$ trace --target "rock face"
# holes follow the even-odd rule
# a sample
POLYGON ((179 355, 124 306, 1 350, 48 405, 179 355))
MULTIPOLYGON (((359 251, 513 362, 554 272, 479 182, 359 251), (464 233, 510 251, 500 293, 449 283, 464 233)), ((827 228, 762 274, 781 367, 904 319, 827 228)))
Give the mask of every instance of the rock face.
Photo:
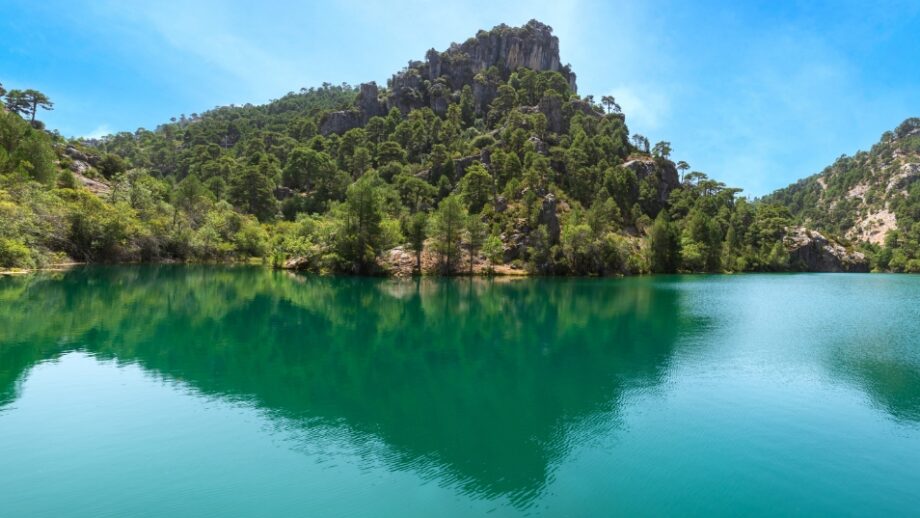
POLYGON ((440 52, 432 49, 427 52, 425 61, 411 61, 407 68, 393 76, 389 82, 388 108, 396 107, 405 112, 412 108, 431 107, 436 113, 445 110, 448 96, 459 91, 466 85, 471 85, 475 106, 480 113, 495 97, 496 89, 492 81, 485 78, 477 79, 477 75, 494 66, 503 79, 521 66, 538 71, 557 71, 565 77, 574 92, 576 88, 576 77, 568 65, 563 66, 560 61, 558 38, 552 34, 552 28, 534 19, 521 27, 512 27, 502 24, 489 31, 481 31, 474 37, 461 44, 452 44, 446 51, 440 52))
POLYGON ((356 110, 344 110, 329 113, 324 117, 319 126, 319 130, 322 135, 327 136, 330 134, 342 134, 351 129, 362 126, 363 117, 360 111, 356 110))
POLYGON ((863 253, 855 252, 849 252, 841 245, 830 240, 820 233, 800 227, 787 229, 784 243, 790 255, 790 264, 795 266, 805 271, 818 272, 869 272, 868 263, 863 253))
MULTIPOLYGON (((457 101, 464 86, 471 86, 474 108, 481 115, 497 95, 498 79, 505 79, 518 68, 525 67, 537 71, 557 71, 565 78, 573 92, 577 90, 576 77, 568 65, 561 65, 558 38, 552 34, 552 27, 532 19, 522 27, 510 27, 502 23, 489 31, 482 31, 462 44, 453 43, 446 51, 429 50, 424 61, 410 61, 405 69, 393 75, 388 82, 388 92, 385 103, 378 99, 379 93, 376 83, 361 84, 355 109, 328 113, 320 125, 320 134, 338 134, 363 125, 372 117, 384 115, 394 107, 406 114, 413 109, 428 107, 441 116, 445 115, 450 102, 457 101), (498 72, 498 78, 494 77, 494 69, 498 72)), ((562 101, 539 107, 547 115, 550 131, 562 132, 562 101)))
POLYGON ((669 197, 671 192, 680 186, 680 180, 676 167, 673 162, 668 160, 642 159, 635 159, 624 163, 622 167, 629 169, 635 173, 637 180, 642 181, 651 176, 657 186, 658 202, 663 205, 667 203, 669 197))
POLYGON ((328 113, 320 123, 319 132, 325 136, 333 133, 341 134, 351 129, 364 126, 371 117, 387 115, 387 105, 379 100, 379 91, 375 82, 360 84, 355 109, 345 110, 328 113))
POLYGON ((562 97, 556 96, 544 96, 541 100, 538 106, 539 111, 547 118, 547 129, 552 132, 557 133, 562 133, 565 129, 563 111, 562 112, 563 102, 562 97))

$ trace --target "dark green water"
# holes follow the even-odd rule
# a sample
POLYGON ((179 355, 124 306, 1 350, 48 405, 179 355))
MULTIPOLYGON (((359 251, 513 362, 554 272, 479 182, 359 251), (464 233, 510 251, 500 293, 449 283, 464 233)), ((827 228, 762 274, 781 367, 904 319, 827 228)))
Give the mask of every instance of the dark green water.
POLYGON ((917 515, 920 511, 920 276, 803 275, 634 278, 618 280, 412 281, 301 277, 255 268, 157 267, 82 268, 61 275, 0 279, 0 516, 401 516, 536 515, 559 516, 660 515, 917 515))

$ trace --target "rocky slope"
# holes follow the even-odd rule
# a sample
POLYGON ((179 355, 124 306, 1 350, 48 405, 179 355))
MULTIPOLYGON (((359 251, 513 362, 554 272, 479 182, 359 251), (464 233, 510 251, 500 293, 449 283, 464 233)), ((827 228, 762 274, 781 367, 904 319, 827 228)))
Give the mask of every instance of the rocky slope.
POLYGON ((909 228, 912 222, 905 209, 911 193, 911 188, 920 177, 920 117, 906 120, 893 131, 887 132, 869 152, 861 151, 852 156, 843 156, 821 173, 799 181, 766 197, 765 201, 781 203, 789 208, 795 217, 804 225, 854 241, 882 245, 890 231, 909 228))

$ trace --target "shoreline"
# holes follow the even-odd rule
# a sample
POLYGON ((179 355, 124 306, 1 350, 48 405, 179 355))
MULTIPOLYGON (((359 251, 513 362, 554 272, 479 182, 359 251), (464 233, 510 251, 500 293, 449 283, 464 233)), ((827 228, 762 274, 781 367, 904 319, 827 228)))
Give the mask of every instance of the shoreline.
MULTIPOLYGON (((719 275, 758 274, 799 274, 803 273, 820 274, 834 273, 853 274, 857 273, 872 274, 903 274, 910 275, 910 272, 891 272, 877 271, 861 272, 793 270, 777 272, 756 271, 744 272, 696 272, 648 273, 605 275, 543 275, 509 267, 505 265, 497 265, 491 272, 477 268, 474 272, 460 271, 452 275, 446 275, 428 272, 419 274, 403 272, 399 270, 368 276, 390 279, 453 278, 486 278, 509 279, 544 278, 618 278, 679 275, 719 275)), ((345 273, 313 272, 302 269, 273 266, 257 258, 251 258, 247 260, 223 262, 183 262, 177 261, 101 263, 73 262, 57 263, 41 268, 13 268, 0 270, 0 277, 15 277, 48 272, 64 272, 76 267, 94 265, 125 266, 197 265, 226 266, 238 265, 249 266, 261 266, 266 269, 294 274, 301 274, 328 277, 355 277, 359 275, 345 273)))
POLYGON ((86 265, 88 263, 76 262, 68 262, 64 263, 57 263, 41 268, 20 268, 0 269, 0 277, 11 276, 18 276, 44 272, 59 272, 66 271, 73 268, 73 267, 86 265))

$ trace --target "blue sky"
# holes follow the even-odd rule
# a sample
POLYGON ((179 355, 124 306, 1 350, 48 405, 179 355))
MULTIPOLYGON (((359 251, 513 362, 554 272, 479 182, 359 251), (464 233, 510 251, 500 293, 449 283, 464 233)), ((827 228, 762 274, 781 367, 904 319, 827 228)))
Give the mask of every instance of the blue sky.
POLYGON ((908 116, 920 116, 920 1, 831 2, 663 2, 528 1, 370 2, 347 0, 338 2, 203 0, 116 1, 5 0, 0 25, 0 81, 8 88, 38 88, 55 101, 55 111, 42 115, 47 124, 69 136, 89 136, 153 126, 174 116, 199 112, 222 104, 262 103, 304 86, 374 80, 382 83, 409 60, 422 58, 429 47, 440 49, 502 22, 517 26, 534 17, 553 26, 561 41, 562 60, 574 66, 581 94, 614 95, 623 107, 631 130, 655 140, 670 140, 676 158, 751 195, 761 195, 819 170, 839 156, 867 148, 908 116))

